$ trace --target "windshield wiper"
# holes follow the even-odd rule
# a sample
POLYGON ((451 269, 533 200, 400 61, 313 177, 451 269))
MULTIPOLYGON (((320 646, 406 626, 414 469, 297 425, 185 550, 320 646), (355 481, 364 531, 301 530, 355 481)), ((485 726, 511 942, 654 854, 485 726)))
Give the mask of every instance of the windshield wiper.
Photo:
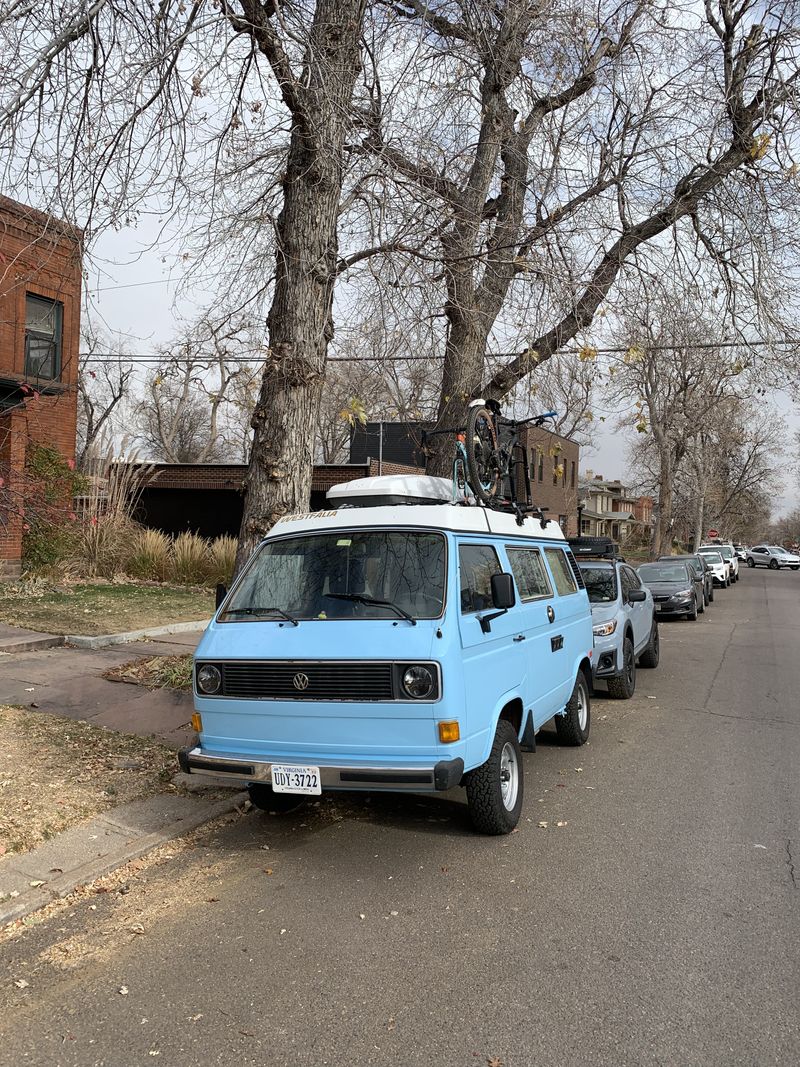
POLYGON ((401 617, 409 621, 412 625, 416 625, 416 619, 402 608, 390 601, 373 598, 362 594, 348 593, 324 593, 324 597, 385 607, 395 611, 401 617))
POLYGON ((271 613, 275 613, 290 623, 294 626, 298 626, 299 623, 297 619, 282 609, 277 607, 250 607, 246 608, 233 608, 225 612, 225 616, 232 615, 252 615, 257 616, 271 613))

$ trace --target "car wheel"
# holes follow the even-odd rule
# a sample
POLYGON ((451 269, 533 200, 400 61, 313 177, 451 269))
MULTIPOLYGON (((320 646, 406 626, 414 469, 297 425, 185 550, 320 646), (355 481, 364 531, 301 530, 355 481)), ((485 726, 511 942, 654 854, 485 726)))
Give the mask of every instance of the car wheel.
POLYGON ((254 783, 247 787, 249 798, 253 806, 261 810, 277 814, 286 814, 295 810, 303 804, 306 797, 300 794, 277 793, 272 790, 271 786, 254 783))
POLYGON ((591 706, 588 683, 583 672, 579 669, 571 697, 566 706, 565 714, 554 718, 559 742, 564 745, 577 746, 583 745, 589 737, 591 713, 591 706))
POLYGON ((800 565, 791 565, 791 569, 796 571, 796 570, 800 569, 800 565))
POLYGON ((697 621, 698 615, 698 610, 696 598, 695 598, 692 609, 687 613, 687 618, 691 621, 697 621))
POLYGON ((710 604, 714 599, 714 593, 713 584, 710 590, 708 598, 710 604))
POLYGON ((500 719, 490 754, 486 762, 469 774, 466 785, 468 806, 474 827, 480 833, 494 835, 510 833, 518 824, 523 802, 524 789, 522 755, 517 734, 510 722, 500 719))
POLYGON ((639 665, 644 668, 652 669, 658 666, 660 655, 660 640, 658 626, 654 618, 651 632, 650 641, 647 650, 640 656, 639 665))
POLYGON ((628 699, 634 695, 636 680, 636 662, 633 643, 630 638, 626 638, 623 645, 623 658, 622 671, 619 676, 608 679, 608 691, 611 696, 617 699, 628 699))
POLYGON ((772 569, 779 569, 779 565, 777 561, 778 560, 772 559, 769 563, 769 568, 772 569))
POLYGON ((705 611, 705 600, 704 596, 701 596, 698 601, 698 610, 699 614, 703 614, 705 611))
POLYGON ((747 565, 750 569, 755 567, 755 563, 753 559, 748 557, 747 561, 747 565))

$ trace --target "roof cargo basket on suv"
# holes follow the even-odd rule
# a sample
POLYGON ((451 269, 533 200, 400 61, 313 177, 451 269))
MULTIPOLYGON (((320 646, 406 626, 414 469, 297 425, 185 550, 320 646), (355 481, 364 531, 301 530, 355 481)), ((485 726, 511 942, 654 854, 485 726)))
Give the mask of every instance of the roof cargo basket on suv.
POLYGON ((619 545, 610 537, 593 537, 581 536, 568 539, 568 543, 575 557, 580 558, 590 557, 612 559, 620 558, 619 545))

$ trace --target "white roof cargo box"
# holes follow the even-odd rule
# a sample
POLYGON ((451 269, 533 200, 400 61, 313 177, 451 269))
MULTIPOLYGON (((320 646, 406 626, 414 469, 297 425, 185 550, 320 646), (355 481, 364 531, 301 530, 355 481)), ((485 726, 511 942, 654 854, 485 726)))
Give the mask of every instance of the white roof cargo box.
POLYGON ((421 475, 388 475, 356 479, 334 486, 327 492, 327 498, 334 507, 362 507, 413 504, 453 504, 453 485, 450 479, 421 475))

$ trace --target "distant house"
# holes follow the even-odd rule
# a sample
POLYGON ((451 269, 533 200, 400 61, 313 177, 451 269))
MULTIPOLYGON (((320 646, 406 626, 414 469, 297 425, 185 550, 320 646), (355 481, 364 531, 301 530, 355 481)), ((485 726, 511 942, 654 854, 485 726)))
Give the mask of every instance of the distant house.
POLYGON ((653 497, 635 495, 618 480, 608 481, 588 470, 579 482, 579 495, 581 507, 581 534, 589 536, 609 536, 621 543, 634 537, 643 540, 648 539, 653 523, 653 497))
POLYGON ((0 576, 19 573, 24 522, 24 472, 30 448, 37 443, 53 447, 69 462, 75 459, 80 304, 82 279, 82 233, 71 225, 0 196, 0 480, 0 576))
MULTIPOLYGON (((548 511, 549 517, 557 520, 570 535, 577 532, 579 447, 575 442, 541 428, 529 427, 523 430, 520 441, 527 453, 532 502, 548 511)), ((424 430, 432 428, 432 423, 416 422, 393 423, 389 422, 369 422, 362 426, 355 427, 351 439, 350 464, 370 462, 385 474, 396 472, 397 464, 410 469, 424 470, 425 460, 422 444, 424 430)))

